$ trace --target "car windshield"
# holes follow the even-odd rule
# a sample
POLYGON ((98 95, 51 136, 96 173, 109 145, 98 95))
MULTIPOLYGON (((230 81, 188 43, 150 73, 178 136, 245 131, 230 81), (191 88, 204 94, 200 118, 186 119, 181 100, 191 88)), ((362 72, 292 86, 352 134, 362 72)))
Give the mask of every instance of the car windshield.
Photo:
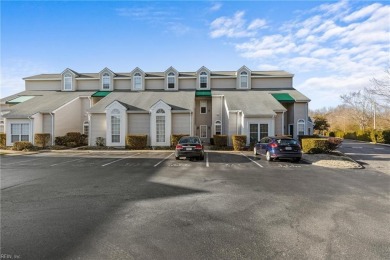
POLYGON ((196 144, 200 144, 200 140, 196 137, 186 137, 181 139, 180 139, 179 143, 181 144, 186 143, 196 144))
POLYGON ((297 141, 293 139, 277 139, 276 142, 281 145, 297 145, 297 141))

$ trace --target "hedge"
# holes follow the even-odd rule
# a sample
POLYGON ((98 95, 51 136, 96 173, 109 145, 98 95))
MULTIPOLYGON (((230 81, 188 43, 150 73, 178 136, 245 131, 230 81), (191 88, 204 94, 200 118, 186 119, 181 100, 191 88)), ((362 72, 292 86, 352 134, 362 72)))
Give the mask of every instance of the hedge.
POLYGON ((66 146, 69 141, 69 138, 66 136, 59 136, 55 137, 55 145, 64 146, 66 146))
POLYGON ((15 150, 20 151, 27 149, 26 150, 32 149, 34 147, 32 143, 27 141, 16 141, 15 143, 14 141, 13 148, 11 149, 15 150))
POLYGON ((232 137, 233 147, 235 151, 238 151, 243 150, 244 146, 245 148, 247 136, 245 135, 233 135, 232 137))
POLYGON ((126 140, 126 144, 127 148, 132 149, 145 149, 147 145, 147 135, 127 135, 126 140))
POLYGON ((301 146, 302 146, 302 139, 311 138, 319 138, 319 136, 317 135, 298 135, 298 140, 301 146))
POLYGON ((99 147, 105 146, 105 138, 103 137, 97 137, 96 140, 96 146, 101 146, 99 147))
POLYGON ((34 144, 39 147, 46 147, 50 139, 50 134, 48 133, 36 133, 34 136, 34 144))
POLYGON ((306 139, 302 139, 302 151, 306 153, 311 153, 315 154, 316 153, 324 153, 328 152, 329 148, 328 149, 329 145, 328 139, 322 138, 304 138, 306 139))
POLYGON ((218 147, 226 147, 228 142, 228 136, 226 135, 214 135, 213 137, 214 145, 218 147))
POLYGON ((382 130, 382 134, 384 142, 384 143, 389 144, 390 144, 390 130, 384 130, 383 132, 382 130))
POLYGON ((5 146, 6 148, 6 134, 4 133, 0 133, 0 147, 4 148, 5 146))
POLYGON ((176 146, 181 137, 188 136, 188 134, 175 134, 171 135, 171 146, 174 147, 176 146))

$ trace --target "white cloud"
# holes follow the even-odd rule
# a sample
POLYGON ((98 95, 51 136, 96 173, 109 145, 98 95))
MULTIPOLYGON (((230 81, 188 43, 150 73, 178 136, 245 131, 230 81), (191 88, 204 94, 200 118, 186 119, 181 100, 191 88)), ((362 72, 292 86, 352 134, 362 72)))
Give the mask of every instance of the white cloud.
POLYGON ((233 17, 228 17, 224 16, 216 19, 210 24, 210 34, 211 38, 218 38, 224 36, 230 38, 251 37, 256 35, 258 29, 266 27, 266 21, 262 19, 256 19, 251 22, 247 27, 247 21, 243 18, 246 12, 242 11, 237 11, 233 17))
POLYGON ((371 5, 354 12, 347 16, 342 19, 346 22, 350 22, 366 17, 370 15, 375 11, 382 6, 382 5, 378 3, 375 3, 371 5))
POLYGON ((218 2, 214 3, 213 4, 209 10, 212 12, 214 12, 220 10, 222 6, 222 3, 218 2))

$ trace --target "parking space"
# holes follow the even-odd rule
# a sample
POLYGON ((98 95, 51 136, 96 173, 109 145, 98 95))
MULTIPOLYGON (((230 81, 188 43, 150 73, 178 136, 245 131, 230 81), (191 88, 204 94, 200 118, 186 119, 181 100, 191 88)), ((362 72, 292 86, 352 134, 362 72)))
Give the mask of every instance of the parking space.
POLYGON ((286 160, 267 162, 264 157, 256 156, 249 152, 217 152, 209 151, 205 153, 205 159, 201 161, 194 159, 184 159, 176 160, 173 152, 169 151, 153 152, 144 151, 140 152, 112 153, 107 152, 99 153, 44 153, 22 156, 2 156, 1 168, 50 167, 104 167, 108 168, 117 167, 143 167, 150 168, 173 167, 194 168, 199 169, 203 168, 207 169, 226 168, 242 169, 255 168, 286 168, 284 169, 306 167, 310 165, 303 161, 296 163, 286 160))

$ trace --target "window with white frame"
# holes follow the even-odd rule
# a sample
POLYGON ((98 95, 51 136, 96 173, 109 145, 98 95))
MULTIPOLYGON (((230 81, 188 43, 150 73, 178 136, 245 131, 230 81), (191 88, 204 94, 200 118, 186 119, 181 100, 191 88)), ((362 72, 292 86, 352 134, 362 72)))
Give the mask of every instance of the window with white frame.
POLYGON ((89 133, 89 122, 88 121, 84 121, 83 126, 83 133, 84 135, 88 135, 89 133))
POLYGON ((107 90, 110 89, 111 78, 109 74, 110 73, 104 73, 102 77, 102 88, 103 90, 107 90))
POLYGON ((12 123, 11 126, 11 143, 13 143, 19 141, 29 141, 29 124, 27 123, 12 123))
POLYGON ((118 109, 114 109, 111 113, 111 142, 114 143, 119 143, 120 141, 120 112, 118 109))
POLYGON ((221 135, 222 133, 222 126, 221 121, 217 120, 215 123, 215 135, 221 135))
POLYGON ((134 82, 133 84, 134 90, 142 90, 142 77, 140 73, 135 73, 133 77, 134 82))
POLYGON ((165 122, 166 120, 165 115, 165 111, 162 109, 158 109, 156 112, 156 142, 165 142, 165 122))
POLYGON ((305 120, 301 119, 299 119, 297 123, 297 134, 299 135, 303 135, 306 133, 304 132, 305 126, 305 120))
POLYGON ((268 130, 268 124, 260 124, 260 139, 261 139, 268 136, 269 135, 268 130))
POLYGON ((240 73, 240 88, 248 88, 248 73, 244 71, 240 73))
POLYGON ((200 128, 200 138, 207 138, 207 125, 201 125, 200 128))
POLYGON ((203 100, 201 100, 200 103, 200 114, 206 114, 207 112, 207 101, 203 100))
POLYGON ((72 90, 72 75, 68 73, 64 75, 64 90, 72 90))
POLYGON ((250 143, 257 143, 259 139, 258 140, 259 136, 259 131, 258 126, 260 125, 256 124, 250 124, 249 127, 249 131, 250 143))
POLYGON ((202 72, 201 71, 199 80, 200 84, 200 88, 207 88, 207 86, 208 76, 206 72, 202 72))
POLYGON ((167 79, 168 83, 168 89, 174 89, 175 87, 175 74, 172 72, 171 71, 168 75, 167 79))

